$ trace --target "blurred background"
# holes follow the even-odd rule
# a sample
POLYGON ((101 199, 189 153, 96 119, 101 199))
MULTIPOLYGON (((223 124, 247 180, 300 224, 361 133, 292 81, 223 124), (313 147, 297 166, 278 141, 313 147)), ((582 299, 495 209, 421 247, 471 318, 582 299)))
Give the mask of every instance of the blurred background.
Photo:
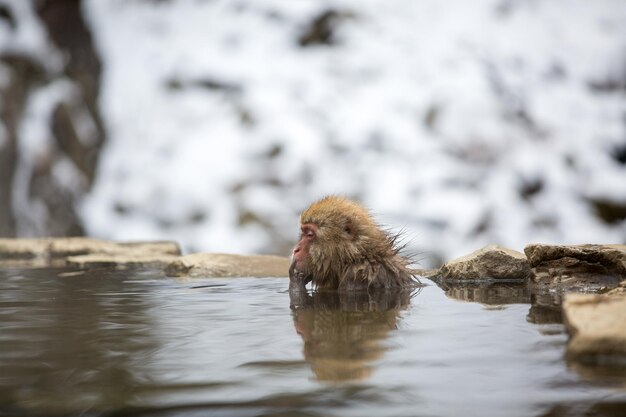
POLYGON ((520 250, 528 243, 626 243, 626 3, 622 0, 332 0, 0 0, 0 236, 91 236, 114 239, 175 239, 188 251, 288 254, 298 234, 298 213, 312 201, 329 193, 360 199, 389 229, 404 230, 410 246, 426 268, 494 242, 520 250))

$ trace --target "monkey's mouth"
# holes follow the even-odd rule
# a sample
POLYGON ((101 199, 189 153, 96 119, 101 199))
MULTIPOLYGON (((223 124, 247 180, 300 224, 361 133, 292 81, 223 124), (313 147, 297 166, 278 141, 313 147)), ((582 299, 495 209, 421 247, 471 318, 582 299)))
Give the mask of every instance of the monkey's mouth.
POLYGON ((296 260, 293 260, 289 269, 290 288, 304 288, 308 283, 312 281, 312 275, 305 272, 297 269, 296 260))

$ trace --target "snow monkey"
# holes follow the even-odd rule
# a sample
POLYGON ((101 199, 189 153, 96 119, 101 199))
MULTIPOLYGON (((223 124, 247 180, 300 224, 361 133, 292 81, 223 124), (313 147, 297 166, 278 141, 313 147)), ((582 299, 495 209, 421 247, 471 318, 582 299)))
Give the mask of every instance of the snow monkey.
POLYGON ((337 196, 328 196, 314 203, 301 214, 300 221, 301 236, 292 253, 292 262, 289 272, 291 290, 303 289, 310 281, 319 290, 345 290, 398 288, 419 285, 414 272, 409 266, 413 261, 399 253, 404 246, 398 244, 399 234, 390 234, 380 228, 366 209, 356 202, 337 196))

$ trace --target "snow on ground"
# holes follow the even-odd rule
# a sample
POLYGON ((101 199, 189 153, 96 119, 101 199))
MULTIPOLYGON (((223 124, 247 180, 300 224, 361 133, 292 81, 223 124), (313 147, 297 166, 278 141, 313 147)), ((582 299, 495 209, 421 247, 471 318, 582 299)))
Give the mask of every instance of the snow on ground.
POLYGON ((624 80, 626 75, 626 9, 620 0, 571 1, 487 0, 365 1, 361 0, 109 1, 88 0, 85 10, 104 63, 102 107, 110 138, 101 159, 97 183, 81 209, 90 234, 115 239, 163 238, 180 240, 188 251, 285 252, 297 234, 297 213, 319 196, 338 193, 361 199, 386 226, 404 230, 426 266, 493 242, 521 250, 526 243, 625 242, 626 222, 606 224, 595 215, 590 198, 626 203, 626 167, 610 154, 626 144, 626 105, 624 80), (297 42, 315 17, 328 10, 336 11, 332 43, 301 47, 297 42))

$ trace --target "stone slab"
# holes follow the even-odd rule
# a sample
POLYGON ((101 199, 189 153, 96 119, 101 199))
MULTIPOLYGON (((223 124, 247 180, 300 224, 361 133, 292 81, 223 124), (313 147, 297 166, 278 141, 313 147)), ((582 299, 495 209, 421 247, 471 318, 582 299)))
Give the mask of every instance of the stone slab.
POLYGON ((166 273, 169 276, 184 277, 287 277, 290 264, 290 258, 268 255, 243 255, 212 253, 198 253, 180 257, 169 264, 166 268, 166 273))

